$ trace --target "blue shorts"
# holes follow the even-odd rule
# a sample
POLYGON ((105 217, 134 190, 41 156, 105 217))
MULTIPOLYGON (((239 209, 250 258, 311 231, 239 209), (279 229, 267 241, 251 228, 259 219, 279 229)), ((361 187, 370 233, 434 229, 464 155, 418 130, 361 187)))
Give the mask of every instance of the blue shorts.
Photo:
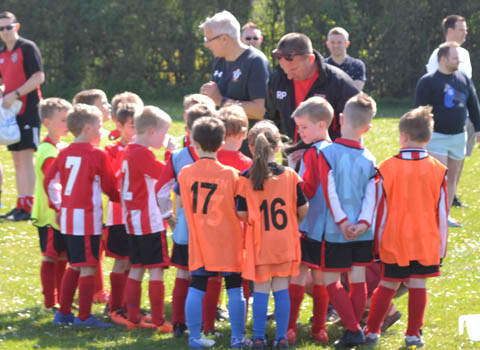
POLYGON ((432 137, 430 141, 426 147, 429 153, 433 153, 444 156, 456 160, 462 160, 465 158, 466 148, 466 139, 467 137, 466 132, 455 134, 445 134, 433 132, 432 137))

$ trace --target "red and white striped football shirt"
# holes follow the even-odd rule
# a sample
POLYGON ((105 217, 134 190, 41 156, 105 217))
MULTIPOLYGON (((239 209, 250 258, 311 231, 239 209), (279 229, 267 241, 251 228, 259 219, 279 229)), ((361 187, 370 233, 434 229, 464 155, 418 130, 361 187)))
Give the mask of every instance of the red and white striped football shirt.
POLYGON ((109 196, 110 200, 115 201, 120 200, 116 179, 111 166, 104 151, 87 143, 73 143, 60 152, 59 156, 48 170, 44 180, 45 189, 49 199, 49 205, 58 212, 60 212, 60 230, 63 234, 76 235, 100 235, 102 231, 102 216, 103 216, 101 195, 102 191, 109 196))
MULTIPOLYGON (((106 152, 111 165, 117 179, 120 177, 122 161, 123 159, 123 153, 126 147, 127 146, 120 141, 110 144, 105 147, 105 152, 106 152)), ((109 201, 108 204, 108 209, 106 223, 107 226, 126 224, 125 223, 122 206, 121 203, 109 201)))
POLYGON ((157 160, 153 152, 146 147, 136 144, 128 144, 124 152, 120 178, 120 184, 122 204, 126 218, 126 224, 127 232, 134 235, 144 235, 159 232, 165 230, 160 209, 157 204, 155 193, 155 185, 165 165, 163 162, 157 160))

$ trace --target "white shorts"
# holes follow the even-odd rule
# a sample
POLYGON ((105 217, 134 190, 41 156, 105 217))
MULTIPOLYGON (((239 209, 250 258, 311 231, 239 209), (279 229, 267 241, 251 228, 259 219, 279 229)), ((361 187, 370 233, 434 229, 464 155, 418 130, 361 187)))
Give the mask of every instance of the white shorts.
POLYGON ((428 152, 437 154, 442 155, 455 160, 462 160, 465 158, 467 134, 464 132, 456 134, 445 134, 433 132, 432 137, 430 141, 426 147, 428 152))

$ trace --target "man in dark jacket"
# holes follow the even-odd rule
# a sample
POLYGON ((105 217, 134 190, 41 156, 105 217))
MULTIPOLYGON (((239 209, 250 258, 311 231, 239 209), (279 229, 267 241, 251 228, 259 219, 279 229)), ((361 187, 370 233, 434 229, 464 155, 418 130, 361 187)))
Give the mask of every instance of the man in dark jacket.
POLYGON ((323 58, 317 51, 313 50, 311 41, 306 35, 299 33, 288 33, 281 38, 276 48, 272 53, 279 63, 269 81, 265 118, 274 121, 282 133, 286 135, 296 142, 298 139, 294 121, 291 117, 292 113, 300 103, 312 96, 322 96, 331 104, 334 110, 334 118, 329 130, 332 140, 340 136, 339 115, 342 111, 347 100, 359 92, 352 79, 340 69, 324 62, 323 58))

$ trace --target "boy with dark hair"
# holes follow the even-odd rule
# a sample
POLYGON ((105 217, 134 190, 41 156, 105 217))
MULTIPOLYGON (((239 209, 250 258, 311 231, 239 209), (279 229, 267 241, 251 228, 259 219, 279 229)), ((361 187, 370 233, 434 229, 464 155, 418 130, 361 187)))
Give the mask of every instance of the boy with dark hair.
POLYGON ((66 249, 64 239, 59 230, 59 226, 55 219, 55 211, 49 208, 48 199, 47 195, 43 186, 43 181, 46 173, 55 160, 60 150, 68 145, 60 140, 68 134, 67 121, 67 115, 72 108, 71 104, 65 100, 58 98, 48 98, 41 101, 39 105, 39 112, 43 124, 47 129, 47 136, 40 144, 37 151, 35 165, 36 184, 35 191, 35 195, 36 199, 33 205, 32 212, 32 224, 38 228, 41 249, 43 257, 40 274, 41 275, 42 291, 44 298, 44 304, 47 309, 51 308, 58 303, 58 299, 60 295, 60 288, 66 265, 66 249))
POLYGON ((400 120, 399 125, 401 150, 399 154, 386 160, 379 165, 381 199, 379 204, 376 225, 377 245, 382 265, 382 279, 373 296, 365 332, 368 344, 377 344, 380 336, 380 327, 393 297, 401 282, 406 282, 409 291, 408 310, 408 327, 404 337, 407 349, 423 347, 424 343, 420 330, 423 324, 424 314, 427 304, 427 278, 440 275, 440 264, 446 253, 448 218, 446 167, 426 152, 426 145, 430 140, 433 129, 433 121, 432 108, 421 106, 406 113, 400 120), (418 225, 419 214, 423 225, 418 225), (405 201, 405 197, 412 200, 405 201))
POLYGON ((121 168, 120 183, 123 210, 125 214, 126 226, 129 237, 129 246, 131 267, 126 284, 128 320, 130 324, 126 328, 131 329, 138 327, 151 328, 163 333, 173 332, 172 324, 165 320, 164 309, 164 288, 163 275, 170 262, 168 255, 166 235, 162 212, 157 205, 154 190, 155 184, 165 166, 163 162, 158 161, 150 148, 158 149, 162 147, 171 122, 170 116, 160 109, 153 106, 146 106, 140 114, 134 118, 136 134, 135 142, 128 145, 125 149, 121 168), (145 321, 140 312, 141 294, 141 285, 145 269, 149 269, 150 278, 149 283, 149 295, 151 307, 151 323, 145 321))
MULTIPOLYGON (((110 278, 110 283, 111 291, 109 303, 109 315, 112 321, 119 324, 127 325, 128 320, 125 314, 124 295, 126 280, 130 266, 129 255, 129 237, 125 225, 125 220, 120 203, 109 201, 108 206, 108 212, 106 222, 106 231, 105 248, 106 256, 111 257, 115 259, 110 278)), ((117 177, 119 177, 125 148, 135 135, 134 121, 137 105, 130 103, 117 105, 115 123, 121 137, 117 142, 109 144, 105 148, 108 158, 117 177)))
MULTIPOLYGON (((155 186, 155 191, 160 208, 173 232, 172 239, 174 244, 172 249, 171 258, 171 265, 177 268, 175 283, 172 293, 172 320, 174 331, 174 336, 179 337, 183 335, 186 329, 185 310, 185 301, 187 297, 190 277, 188 269, 188 228, 184 213, 183 208, 178 206, 176 208, 176 218, 173 214, 172 210, 171 191, 177 182, 178 176, 182 168, 187 165, 194 163, 198 158, 195 150, 190 142, 190 136, 191 128, 195 121, 202 117, 212 117, 215 113, 215 109, 210 107, 206 104, 199 102, 188 108, 185 116, 187 136, 184 138, 189 140, 187 146, 173 153, 171 157, 167 160, 167 164, 155 186)), ((189 101, 190 98, 203 96, 199 99, 209 99, 207 96, 195 94, 185 96, 185 101, 189 101)))
POLYGON ((328 211, 322 248, 322 267, 323 279, 331 302, 341 319, 346 329, 342 337, 334 345, 341 347, 355 346, 366 342, 360 323, 367 299, 367 292, 365 267, 373 261, 373 231, 370 227, 374 218, 376 196, 375 181, 376 170, 374 157, 362 144, 362 137, 371 127, 371 121, 376 112, 376 102, 369 96, 361 92, 347 101, 344 111, 340 116, 341 132, 342 137, 337 139, 330 145, 320 150, 320 173, 323 190, 329 211, 328 211), (349 272, 350 295, 347 294, 340 280, 341 272, 349 272))
POLYGON ((44 185, 49 198, 49 205, 59 214, 60 230, 65 236, 70 267, 66 272, 62 283, 60 303, 62 307, 55 313, 54 324, 72 323, 76 325, 82 325, 101 328, 108 328, 112 326, 102 322, 91 315, 91 308, 94 294, 95 274, 98 263, 98 256, 102 226, 102 207, 101 192, 106 193, 114 202, 119 200, 116 179, 105 152, 97 148, 100 142, 101 135, 102 115, 98 108, 82 104, 77 104, 67 118, 67 127, 75 137, 74 142, 61 152, 46 174, 44 181, 44 185), (71 308, 77 284, 79 288, 79 314, 74 320, 71 312, 71 308))
POLYGON ((233 168, 222 165, 216 159, 217 152, 223 142, 225 134, 225 128, 222 122, 216 118, 200 118, 195 122, 192 132, 192 137, 195 149, 200 158, 195 163, 183 168, 178 179, 178 189, 184 209, 188 225, 189 237, 189 268, 192 278, 186 302, 186 312, 187 324, 190 331, 189 344, 191 348, 212 347, 215 341, 201 337, 202 300, 205 294, 209 276, 224 275, 226 283, 226 287, 229 299, 228 306, 232 333, 231 338, 231 348, 241 348, 244 344, 243 336, 245 325, 245 301, 242 290, 242 279, 240 275, 243 259, 243 232, 236 213, 235 200, 238 189, 238 171, 233 168))

